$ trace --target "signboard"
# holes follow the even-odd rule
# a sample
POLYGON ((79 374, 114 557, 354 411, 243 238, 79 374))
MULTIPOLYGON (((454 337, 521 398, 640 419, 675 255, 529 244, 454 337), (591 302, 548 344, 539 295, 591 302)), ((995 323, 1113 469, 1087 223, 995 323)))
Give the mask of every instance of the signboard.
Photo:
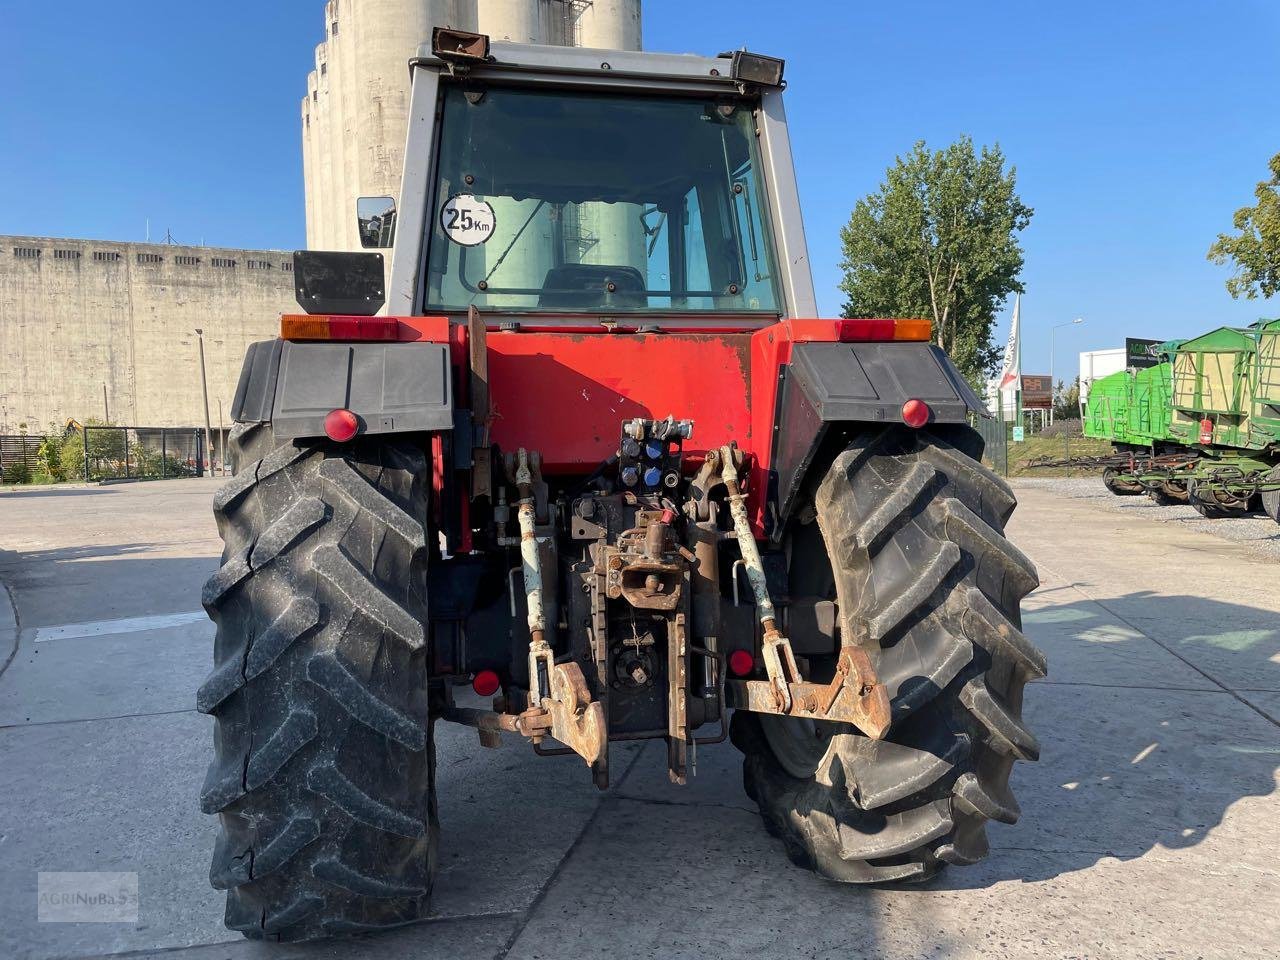
POLYGON ((1163 359, 1156 354, 1153 349, 1164 341, 1146 339, 1126 338, 1125 349, 1126 366, 1130 368, 1147 368, 1157 366, 1163 359))
POLYGON ((1020 425, 1012 427, 1012 438, 1013 442, 1024 442, 1024 427, 1020 425))
POLYGON ((1022 375, 1022 405, 1024 409, 1052 409, 1053 393, 1051 377, 1047 375, 1022 375))

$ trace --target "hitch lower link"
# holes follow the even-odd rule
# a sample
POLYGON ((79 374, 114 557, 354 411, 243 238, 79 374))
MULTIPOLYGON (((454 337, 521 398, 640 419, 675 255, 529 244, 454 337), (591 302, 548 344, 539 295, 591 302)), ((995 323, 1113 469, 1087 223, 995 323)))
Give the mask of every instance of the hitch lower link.
POLYGON ((518 451, 515 479, 520 498, 517 511, 523 579, 525 588, 530 636, 529 659, 530 690, 528 708, 518 715, 499 714, 497 726, 527 736, 538 746, 544 737, 550 736, 579 754, 599 775, 603 775, 607 746, 607 729, 602 703, 593 700, 581 669, 574 662, 556 663, 552 646, 547 642, 543 600, 541 559, 535 532, 536 516, 532 486, 534 482, 529 453, 523 447, 518 451))
POLYGON ((739 450, 728 444, 720 449, 720 473, 727 492, 732 522, 762 628, 762 656, 768 680, 728 680, 725 685, 734 694, 735 706, 751 711, 851 724, 873 739, 883 739, 891 723, 890 701, 886 690, 879 681, 865 649, 843 642, 838 656, 835 674, 829 683, 819 684, 802 680, 789 640, 779 631, 759 550, 750 526, 745 500, 738 480, 739 450))

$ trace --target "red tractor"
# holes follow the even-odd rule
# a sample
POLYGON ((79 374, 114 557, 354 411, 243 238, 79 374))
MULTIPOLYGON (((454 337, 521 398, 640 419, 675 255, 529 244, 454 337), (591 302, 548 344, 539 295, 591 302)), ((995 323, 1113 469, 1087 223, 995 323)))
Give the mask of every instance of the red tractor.
POLYGON ((215 755, 200 800, 222 823, 210 876, 228 895, 226 924, 256 938, 301 939, 412 922, 426 914, 438 846, 432 725, 441 720, 475 727, 482 747, 523 736, 540 755, 577 753, 604 789, 614 741, 664 739, 673 781, 693 775, 699 747, 730 739, 744 755, 744 786, 791 857, 841 882, 913 881, 986 855, 985 823, 1019 815, 1008 785, 1013 760, 1036 759, 1039 746, 1020 718, 1024 682, 1045 674, 1045 660, 1020 632, 1020 599, 1038 583, 1033 565, 1003 535, 1016 499, 980 461, 981 442, 967 420, 981 405, 920 320, 818 320, 783 111, 781 61, 744 52, 714 58, 496 44, 481 36, 441 30, 412 62, 411 118, 400 198, 360 201, 361 234, 369 246, 395 245, 386 287, 381 253, 297 253, 295 283, 306 315, 284 316, 280 339, 251 346, 234 403, 236 474, 214 500, 225 554, 202 599, 217 627, 215 669, 198 693, 199 709, 216 717, 215 755))

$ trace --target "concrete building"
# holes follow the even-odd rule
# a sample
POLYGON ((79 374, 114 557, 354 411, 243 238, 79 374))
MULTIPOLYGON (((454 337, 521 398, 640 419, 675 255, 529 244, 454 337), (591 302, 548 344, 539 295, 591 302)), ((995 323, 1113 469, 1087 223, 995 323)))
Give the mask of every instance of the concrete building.
POLYGON ((277 336, 280 313, 297 309, 293 293, 292 252, 5 236, 0 236, 0 433, 42 432, 69 419, 104 418, 104 384, 106 412, 114 423, 147 426, 204 426, 196 328, 203 329, 211 418, 216 432, 219 400, 226 419, 248 343, 277 336))
POLYGON ((329 0, 325 4, 325 40, 315 48, 315 67, 307 79, 307 91, 301 106, 308 248, 343 250, 359 249, 354 206, 357 196, 398 196, 403 165, 403 148, 408 116, 409 78, 407 63, 419 44, 429 40, 434 25, 486 32, 493 40, 630 50, 641 49, 641 0, 329 0))

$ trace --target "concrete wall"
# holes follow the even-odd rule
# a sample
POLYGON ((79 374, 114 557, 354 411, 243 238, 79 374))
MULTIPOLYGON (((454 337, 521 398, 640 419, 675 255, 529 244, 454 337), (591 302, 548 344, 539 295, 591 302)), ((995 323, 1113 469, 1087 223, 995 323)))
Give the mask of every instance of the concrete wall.
POLYGON ((0 432, 15 433, 22 422, 32 434, 69 419, 103 418, 103 383, 112 422, 147 426, 204 426, 196 329, 203 328, 211 417, 216 431, 219 399, 226 419, 248 343, 277 336, 280 313, 298 310, 293 294, 291 252, 0 236, 0 432))
POLYGON ((308 246, 313 249, 359 250, 354 204, 358 196, 399 196, 408 113, 409 77, 407 62, 420 44, 429 41, 432 28, 438 25, 487 32, 494 40, 623 49, 641 49, 641 0, 326 0, 324 40, 316 49, 315 68, 309 75, 301 110, 308 246))

